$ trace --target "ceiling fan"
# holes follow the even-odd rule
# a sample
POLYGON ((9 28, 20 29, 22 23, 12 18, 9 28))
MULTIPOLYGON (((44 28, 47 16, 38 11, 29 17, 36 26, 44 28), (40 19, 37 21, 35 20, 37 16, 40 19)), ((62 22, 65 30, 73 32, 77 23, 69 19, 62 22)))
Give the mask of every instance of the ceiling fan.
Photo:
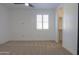
POLYGON ((31 3, 12 3, 16 5, 24 4, 25 6, 34 7, 31 3))

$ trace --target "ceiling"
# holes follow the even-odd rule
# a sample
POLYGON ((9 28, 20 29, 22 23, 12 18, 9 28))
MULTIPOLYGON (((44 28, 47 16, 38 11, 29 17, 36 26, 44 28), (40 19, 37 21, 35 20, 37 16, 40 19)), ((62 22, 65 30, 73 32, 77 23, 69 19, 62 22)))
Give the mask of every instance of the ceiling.
POLYGON ((34 7, 37 8, 55 8, 59 6, 59 3, 33 3, 32 5, 36 6, 34 7))
MULTIPOLYGON (((32 8, 43 9, 49 9, 58 7, 60 4, 61 3, 31 3, 34 7, 32 8)), ((26 6, 23 4, 19 4, 7 3, 2 4, 9 7, 22 8, 31 8, 27 6, 26 6)))

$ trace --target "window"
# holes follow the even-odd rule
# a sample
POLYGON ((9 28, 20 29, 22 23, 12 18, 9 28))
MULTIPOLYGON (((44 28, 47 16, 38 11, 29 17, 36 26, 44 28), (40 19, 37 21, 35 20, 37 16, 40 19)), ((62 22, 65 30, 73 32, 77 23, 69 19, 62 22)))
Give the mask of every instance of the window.
POLYGON ((48 29, 48 15, 37 15, 37 29, 48 29))
POLYGON ((37 29, 42 29, 42 15, 37 15, 37 29))

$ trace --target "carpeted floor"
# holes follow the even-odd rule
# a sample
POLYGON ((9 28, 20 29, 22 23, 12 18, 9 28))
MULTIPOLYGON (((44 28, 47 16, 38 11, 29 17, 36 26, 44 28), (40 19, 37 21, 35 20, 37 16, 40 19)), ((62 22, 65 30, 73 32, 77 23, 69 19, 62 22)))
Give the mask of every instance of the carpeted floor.
POLYGON ((71 53, 64 49, 61 45, 62 44, 56 44, 56 42, 54 41, 10 41, 4 44, 0 45, 0 55, 71 55, 71 53))

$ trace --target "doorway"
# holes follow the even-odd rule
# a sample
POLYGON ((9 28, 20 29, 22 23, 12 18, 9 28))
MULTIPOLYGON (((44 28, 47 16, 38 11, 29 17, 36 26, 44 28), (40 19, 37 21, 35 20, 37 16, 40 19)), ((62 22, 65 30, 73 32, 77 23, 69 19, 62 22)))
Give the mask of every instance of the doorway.
POLYGON ((59 18, 57 18, 58 24, 58 30, 57 28, 58 34, 58 42, 61 46, 62 44, 62 40, 63 42, 62 35, 63 30, 62 26, 63 22, 63 18, 64 12, 62 7, 58 9, 57 17, 59 18))

